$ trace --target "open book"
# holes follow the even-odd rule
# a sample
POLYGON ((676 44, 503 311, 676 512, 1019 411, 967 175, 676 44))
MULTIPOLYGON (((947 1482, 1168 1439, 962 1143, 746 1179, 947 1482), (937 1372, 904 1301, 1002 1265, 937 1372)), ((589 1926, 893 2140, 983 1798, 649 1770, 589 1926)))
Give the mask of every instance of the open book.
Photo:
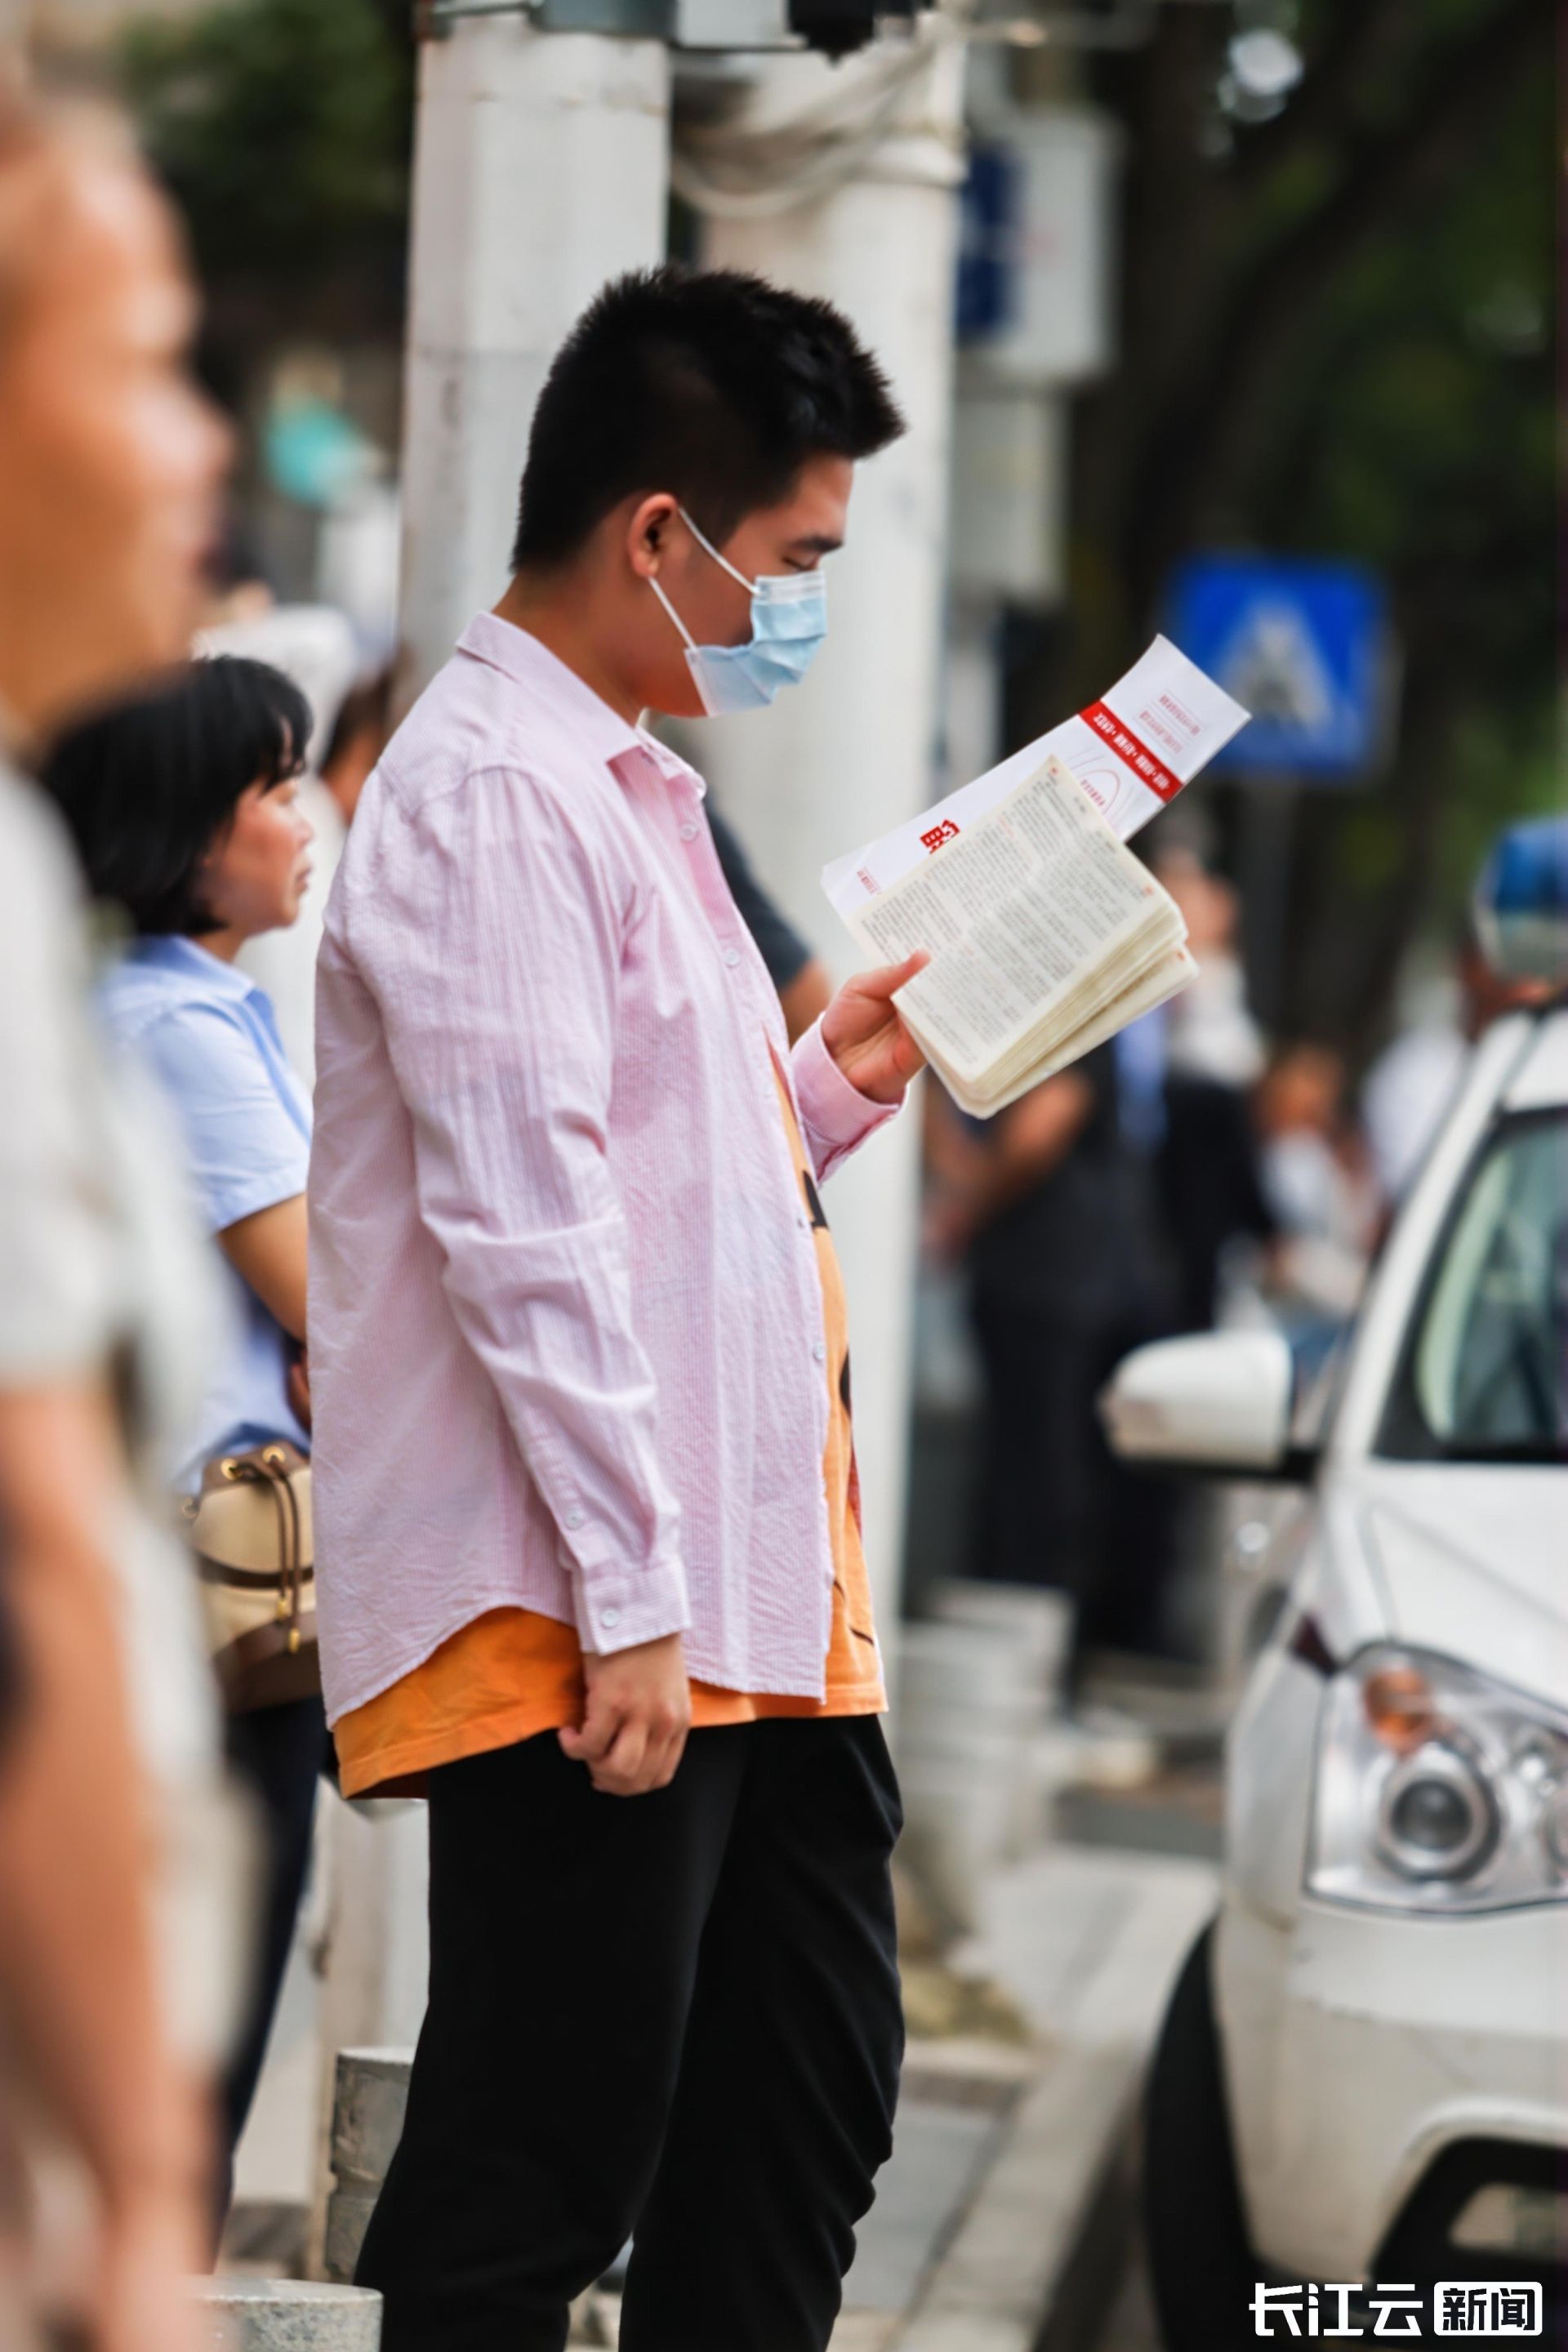
POLYGON ((1108 697, 932 809, 825 870, 824 885, 867 954, 887 964, 923 947, 932 960, 897 997, 900 1014, 953 1097, 968 1111, 987 1118, 1176 992, 1196 971, 1177 906, 1123 841, 1176 793, 1246 721, 1247 712, 1162 638, 1108 697))

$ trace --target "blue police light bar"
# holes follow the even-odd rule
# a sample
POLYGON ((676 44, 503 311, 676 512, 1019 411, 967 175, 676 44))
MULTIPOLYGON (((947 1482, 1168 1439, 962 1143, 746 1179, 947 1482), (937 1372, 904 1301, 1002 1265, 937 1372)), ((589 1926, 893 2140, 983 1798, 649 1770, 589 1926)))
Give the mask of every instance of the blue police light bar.
POLYGON ((1472 905, 1477 937, 1489 963, 1505 978, 1560 984, 1568 980, 1568 815, 1516 824, 1503 832, 1490 851, 1475 889, 1472 905))

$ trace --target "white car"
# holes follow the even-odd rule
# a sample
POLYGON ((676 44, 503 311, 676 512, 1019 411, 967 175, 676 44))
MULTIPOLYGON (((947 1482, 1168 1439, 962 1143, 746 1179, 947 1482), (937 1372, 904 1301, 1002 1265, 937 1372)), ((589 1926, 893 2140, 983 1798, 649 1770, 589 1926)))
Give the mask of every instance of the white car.
MULTIPOLYGON (((1358 2302, 1324 2294, 1329 2284, 1408 2284, 1418 2296, 1438 2281, 1541 2280, 1550 2341, 1568 2262, 1568 1009, 1508 1016, 1489 1031, 1382 1258, 1320 1444, 1293 1448, 1289 1350, 1272 1332, 1224 1332, 1146 1347, 1123 1362, 1102 1402, 1112 1442, 1126 1457, 1299 1485, 1273 1541, 1289 1579, 1229 1734, 1223 1901, 1173 1992, 1151 2076, 1146 2114, 1145 2208, 1156 2296, 1170 2352, 1219 2352, 1268 2333, 1324 2333, 1358 2302), (1298 2284, 1295 2326, 1254 2315, 1255 2289, 1298 2284)), ((1377 2333, 1413 2333, 1403 2318, 1384 2318, 1377 2333)))

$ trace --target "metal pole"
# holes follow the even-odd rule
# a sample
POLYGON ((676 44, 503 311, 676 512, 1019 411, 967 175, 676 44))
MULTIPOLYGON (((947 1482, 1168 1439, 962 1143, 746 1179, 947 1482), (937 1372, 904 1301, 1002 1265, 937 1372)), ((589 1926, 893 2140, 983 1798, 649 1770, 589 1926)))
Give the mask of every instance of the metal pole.
MULTIPOLYGON (((768 716, 706 724, 696 754, 756 855, 761 873, 832 965, 852 969, 854 950, 820 893, 818 871, 827 857, 882 831, 933 797, 952 353, 953 285, 962 160, 962 47, 928 26, 919 37, 925 50, 878 143, 856 162, 853 178, 785 211, 708 222, 705 259, 751 269, 839 304, 885 363, 910 427, 905 439, 865 466, 854 495, 847 550, 830 564, 830 639, 805 685, 784 695, 768 716)), ((827 1204, 845 1268, 853 1336, 856 1423, 870 1570, 881 1623, 890 1636, 899 1615, 908 1433, 919 1145, 919 1114, 906 1118, 835 1181, 827 1204)), ((835 68, 816 57, 780 57, 761 68, 741 125, 764 136, 810 108, 844 109, 857 76, 887 73, 888 55, 876 49, 835 68)))

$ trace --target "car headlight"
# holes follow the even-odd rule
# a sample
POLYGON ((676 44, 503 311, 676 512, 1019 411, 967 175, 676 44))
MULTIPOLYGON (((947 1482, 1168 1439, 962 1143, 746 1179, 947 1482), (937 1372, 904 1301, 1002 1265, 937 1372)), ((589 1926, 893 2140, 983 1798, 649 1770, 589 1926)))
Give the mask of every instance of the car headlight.
POLYGON ((1328 1686, 1321 1730, 1307 1884, 1309 1894, 1344 1904, 1439 1913, 1473 1912, 1568 1898, 1568 1715, 1561 1715, 1447 1659, 1419 1652, 1382 1646, 1363 1652, 1334 1675, 1328 1686))

